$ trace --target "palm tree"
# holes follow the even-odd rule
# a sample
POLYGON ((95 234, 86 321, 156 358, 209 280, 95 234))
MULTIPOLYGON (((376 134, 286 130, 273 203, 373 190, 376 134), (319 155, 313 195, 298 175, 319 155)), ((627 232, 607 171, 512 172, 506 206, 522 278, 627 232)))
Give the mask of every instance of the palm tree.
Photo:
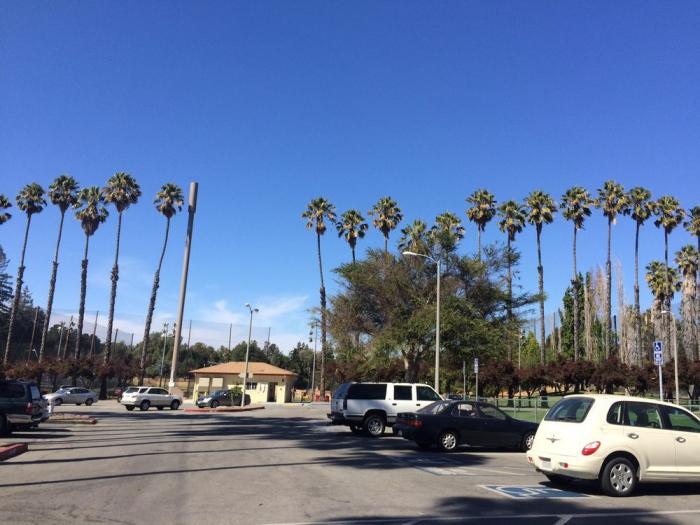
POLYGON ((342 214, 339 221, 336 222, 336 227, 339 237, 343 236, 351 248, 352 254, 352 262, 356 263, 355 250, 358 238, 364 238, 365 232, 368 228, 368 224, 366 223, 364 218, 358 210, 354 209, 350 209, 342 214))
POLYGON ((306 210, 302 214, 302 218, 306 220, 306 228, 310 230, 314 228, 317 236, 317 253, 319 266, 320 280, 321 327, 321 352, 320 375, 319 384, 322 400, 325 394, 325 361, 327 338, 327 327, 326 294, 323 273, 321 249, 321 236, 326 232, 326 220, 332 223, 336 221, 335 206, 322 196, 311 201, 308 205, 306 210))
POLYGON ((25 268, 24 262, 29 232, 32 216, 41 212, 46 205, 46 201, 44 198, 44 190, 38 183, 32 183, 25 186, 19 193, 16 198, 16 202, 19 209, 27 215, 27 221, 25 229, 23 244, 17 275, 15 292, 9 318, 6 344, 5 353, 3 361, 5 364, 8 362, 14 325, 22 291, 23 277, 25 268))
POLYGON ((58 264, 58 259, 64 221, 66 211, 76 203, 77 199, 78 183, 74 178, 66 175, 61 175, 55 179, 49 187, 48 195, 51 202, 59 208, 60 215, 59 227, 49 287, 47 304, 42 331, 39 355, 38 359, 40 363, 44 355, 46 339, 48 332, 51 315, 54 296, 57 277, 58 264))
POLYGON ((150 331, 159 285, 159 277, 167 246, 171 219, 177 212, 181 210, 184 202, 184 196, 181 188, 175 184, 171 183, 165 183, 156 195, 154 202, 157 211, 166 218, 166 224, 163 244, 157 268, 155 272, 147 314, 145 325, 140 362, 140 385, 144 382, 146 352, 150 337, 150 331))
POLYGON ((626 213, 628 206, 628 201, 627 196, 622 185, 612 180, 604 181, 603 188, 598 189, 598 198, 596 201, 596 207, 601 208, 608 221, 607 253, 606 268, 606 303, 605 307, 606 317, 605 346, 606 344, 606 358, 609 358, 611 354, 610 348, 611 344, 612 324, 612 306, 611 302, 612 294, 611 292, 612 286, 611 247, 612 237, 612 225, 616 223, 617 215, 626 213))
POLYGON ((592 200, 587 189, 578 186, 568 189, 562 197, 561 204, 562 214, 565 219, 573 222, 573 245, 572 249, 573 259, 573 276, 572 280, 573 292, 573 322, 574 352, 574 360, 578 360, 579 354, 579 297, 580 283, 578 278, 577 263, 577 231, 583 228, 585 219, 591 215, 591 206, 594 205, 594 200, 592 200))
MULTIPOLYGON (((694 206, 689 212, 689 219, 684 224, 685 227, 690 234, 696 237, 697 241, 697 249, 700 254, 700 206, 694 206)), ((696 316, 700 315, 700 294, 696 292, 696 316)), ((699 332, 697 339, 698 344, 697 353, 697 358, 700 359, 700 334, 699 332)), ((698 282, 696 285, 696 291, 700 292, 700 271, 698 273, 698 282)), ((700 329, 700 319, 696 318, 696 326, 699 331, 700 329)))
MULTIPOLYGON (((675 197, 666 195, 659 198, 654 204, 654 213, 657 217, 654 224, 657 228, 661 227, 664 231, 664 244, 665 248, 664 255, 664 260, 667 271, 669 271, 668 238, 670 234, 678 225, 682 224, 685 217, 685 210, 681 208, 679 202, 675 197)), ((671 311, 671 299, 669 295, 665 296, 667 301, 663 306, 666 311, 671 311)), ((668 329, 670 335, 671 326, 669 322, 668 329)))
MULTIPOLYGON (((122 219, 122 214, 132 204, 136 203, 141 194, 140 187, 134 178, 127 173, 118 172, 109 179, 106 186, 101 190, 106 204, 114 204, 118 215, 115 257, 111 275, 111 288, 109 312, 104 360, 105 365, 111 358, 112 334, 117 287, 117 283, 119 276, 118 262, 122 219)), ((106 399, 107 379, 105 375, 102 380, 100 392, 100 399, 106 399)))
POLYGON ((540 358, 541 364, 544 364, 545 358, 545 334, 544 291, 543 270, 541 254, 541 236, 543 225, 553 223, 553 216, 557 210, 557 205, 550 195, 540 190, 535 190, 528 195, 525 201, 527 208, 527 218, 528 222, 536 227, 536 231, 538 262, 539 297, 540 307, 540 358))
POLYGON ((473 206, 467 209, 466 213, 469 220, 473 222, 477 225, 478 235, 478 259, 481 260, 481 233, 485 230, 486 224, 492 220, 496 213, 496 201, 493 194, 484 189, 478 189, 470 196, 465 200, 473 206))
POLYGON ((9 220, 10 220, 11 216, 10 212, 1 211, 11 208, 11 203, 8 198, 4 195, 0 193, 0 226, 9 220))
POLYGON ((670 354, 670 330, 663 330, 663 318, 662 313, 665 309, 665 304, 670 304, 674 294, 680 287, 678 272, 675 268, 669 268, 665 263, 658 261, 651 261, 646 268, 647 272, 645 277, 650 290, 654 296, 654 300, 652 304, 652 318, 654 329, 655 337, 661 337, 664 341, 664 358, 668 362, 670 354))
POLYGON ((435 224, 431 229, 430 234, 432 239, 440 251, 440 258, 445 259, 447 255, 455 250, 457 245, 464 237, 465 230, 460 219, 454 213, 448 212, 444 212, 436 217, 435 224))
POLYGON ((80 190, 78 194, 75 206, 76 210, 75 216, 80 222, 85 235, 84 252, 84 256, 81 262, 81 282, 80 297, 75 348, 75 357, 79 360, 81 353, 81 343, 84 320, 87 280, 89 242, 90 238, 97 230, 100 224, 104 223, 108 216, 108 210, 103 206, 104 199, 101 190, 97 185, 80 190))
POLYGON ((398 247, 401 252, 406 251, 410 251, 417 253, 427 254, 429 249, 430 241, 428 237, 428 227, 426 223, 420 219, 416 219, 410 224, 401 230, 402 236, 399 241, 398 247))
MULTIPOLYGON (((507 283, 508 295, 507 316, 510 324, 513 320, 513 303, 512 280, 512 266, 513 260, 511 243, 515 241, 516 235, 522 232, 526 224, 527 214, 526 210, 522 204, 513 200, 508 200, 501 205, 498 209, 498 214, 501 219, 499 222, 499 227, 500 231, 507 234, 507 283)), ((512 360, 512 345, 509 345, 509 359, 512 360)))
POLYGON ((388 241, 390 232, 396 228, 403 218, 402 213, 396 202, 392 198, 387 196, 379 199, 379 200, 368 213, 370 216, 374 216, 373 224, 382 234, 384 238, 384 249, 386 255, 388 252, 388 241))
POLYGON ((696 308, 698 261, 698 250, 692 245, 685 245, 676 254, 675 261, 683 275, 681 308, 683 348, 689 360, 694 360, 696 353, 697 342, 696 339, 696 308))

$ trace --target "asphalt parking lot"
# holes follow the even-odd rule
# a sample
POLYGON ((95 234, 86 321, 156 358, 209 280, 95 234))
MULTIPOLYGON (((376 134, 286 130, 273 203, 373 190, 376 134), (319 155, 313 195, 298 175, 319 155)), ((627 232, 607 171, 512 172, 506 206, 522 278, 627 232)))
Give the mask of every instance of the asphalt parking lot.
POLYGON ((622 499, 607 498, 591 484, 575 485, 569 493, 553 491, 544 478, 533 471, 521 453, 492 450, 464 450, 451 454, 418 451, 410 442, 390 435, 374 440, 325 423, 325 409, 269 406, 263 410, 233 414, 194 414, 177 411, 127 412, 115 402, 101 402, 91 407, 61 406, 57 411, 95 415, 100 421, 95 426, 47 424, 34 431, 16 433, 2 442, 29 442, 29 452, 0 464, 0 523, 231 524, 368 523, 380 524, 485 523, 543 524, 644 523, 700 523, 700 485, 643 485, 638 496, 622 499))

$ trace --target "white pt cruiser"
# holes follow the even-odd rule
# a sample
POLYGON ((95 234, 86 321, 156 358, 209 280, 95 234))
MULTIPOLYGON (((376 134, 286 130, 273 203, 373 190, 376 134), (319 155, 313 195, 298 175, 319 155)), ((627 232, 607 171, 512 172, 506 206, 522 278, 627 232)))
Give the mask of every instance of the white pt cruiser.
POLYGON ((575 479, 599 480, 603 491, 610 496, 627 496, 633 493, 639 482, 681 482, 700 481, 700 420, 689 411, 672 404, 643 398, 609 395, 572 395, 561 400, 548 412, 538 429, 532 448, 527 453, 527 460, 554 484, 564 484, 575 479))

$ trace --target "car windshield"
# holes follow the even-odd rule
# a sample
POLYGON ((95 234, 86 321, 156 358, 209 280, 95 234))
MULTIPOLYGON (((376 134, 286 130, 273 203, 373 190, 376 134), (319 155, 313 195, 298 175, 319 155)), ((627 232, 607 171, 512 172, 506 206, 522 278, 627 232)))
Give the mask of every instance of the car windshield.
POLYGON ((227 391, 223 390, 218 390, 214 392, 213 391, 212 397, 220 397, 225 396, 227 391))
POLYGON ((577 397, 573 398, 566 398, 560 401, 549 411, 545 417, 545 421, 561 421, 579 423, 583 422, 594 402, 594 399, 583 397, 577 397))
POLYGON ((447 401, 437 401, 418 410, 417 413, 432 414, 440 414, 454 403, 447 401))
POLYGON ((124 393, 131 393, 138 392, 139 389, 136 387, 128 387, 125 391, 124 393))

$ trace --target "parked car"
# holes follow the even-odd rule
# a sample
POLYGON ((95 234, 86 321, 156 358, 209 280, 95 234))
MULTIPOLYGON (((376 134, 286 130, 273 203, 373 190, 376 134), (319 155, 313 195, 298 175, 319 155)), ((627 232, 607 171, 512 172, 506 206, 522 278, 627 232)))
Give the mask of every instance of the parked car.
POLYGON ((398 413, 416 410, 442 399, 438 393, 430 386, 422 384, 398 383, 343 383, 333 394, 331 401, 331 411, 327 416, 333 424, 347 425, 353 433, 365 432, 372 437, 381 436, 387 426, 393 426, 398 413))
MULTIPOLYGON (((197 401, 197 406, 200 408, 208 407, 213 408, 220 406, 241 406, 241 393, 233 390, 217 390, 208 395, 199 397, 197 401)), ((247 393, 245 396, 245 405, 249 405, 252 402, 250 397, 247 393)))
POLYGON ((40 390, 35 383, 21 380, 0 380, 0 435, 9 435, 14 428, 29 428, 38 426, 42 419, 42 407, 40 390))
POLYGON ((399 414, 394 427, 402 437, 416 442, 420 449, 427 449, 435 445, 440 451, 451 452, 461 445, 484 446, 499 448, 508 448, 526 451, 531 447, 538 427, 537 423, 514 419, 491 404, 467 400, 454 401, 449 400, 436 402, 415 412, 399 414))
POLYGON ((159 411, 168 406, 172 410, 176 410, 182 405, 182 396, 171 394, 166 389, 155 387, 129 387, 124 393, 120 401, 128 411, 132 411, 136 407, 143 411, 147 411, 151 406, 156 407, 159 411))
POLYGON ((98 401, 98 396, 96 392, 80 387, 69 387, 67 388, 61 388, 55 392, 44 396, 46 400, 56 406, 60 406, 63 403, 89 406, 98 401))
POLYGON ((630 496, 641 482, 679 482, 700 481, 700 420, 691 412, 673 404, 642 398, 607 395, 573 395, 565 398, 552 407, 539 427, 533 446, 527 455, 529 462, 555 484, 565 484, 575 479, 598 480, 603 491, 610 496, 630 496))

